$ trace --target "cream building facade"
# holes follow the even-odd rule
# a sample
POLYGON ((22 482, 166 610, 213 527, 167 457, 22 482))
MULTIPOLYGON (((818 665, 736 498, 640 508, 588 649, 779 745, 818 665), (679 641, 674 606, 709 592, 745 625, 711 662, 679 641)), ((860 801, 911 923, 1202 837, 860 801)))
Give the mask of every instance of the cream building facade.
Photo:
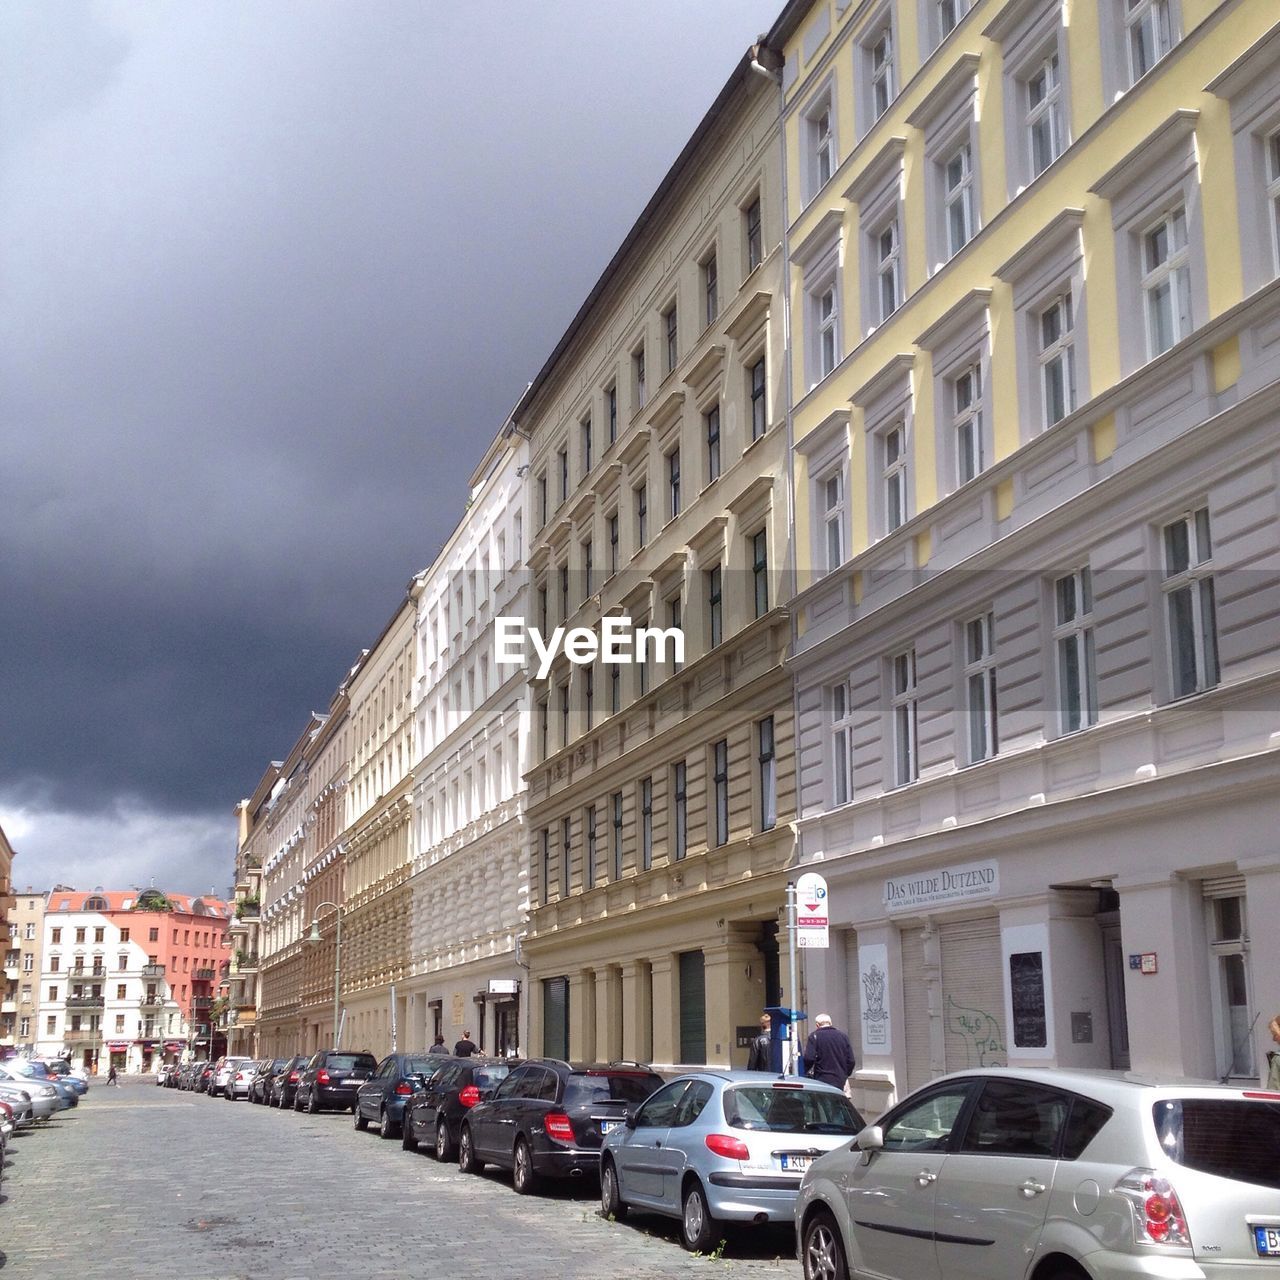
POLYGON ((516 428, 530 437, 531 620, 543 633, 560 624, 600 631, 610 617, 684 632, 688 644, 681 664, 671 650, 635 665, 557 661, 546 680, 535 680, 527 823, 531 916, 524 952, 529 965, 531 1050, 560 1057, 645 1060, 661 1066, 742 1064, 762 1006, 779 998, 778 917, 784 902, 794 792, 791 684, 783 665, 790 638, 790 512, 776 90, 743 59, 514 413, 516 428))
POLYGON ((1268 1018, 1280 1004, 1280 944, 1265 924, 1280 910, 1275 692, 1280 675, 1277 485, 1280 335, 1280 28, 1270 3, 1159 0, 824 3, 790 3, 768 39, 783 66, 800 593, 795 597, 800 861, 829 880, 834 945, 807 955, 810 1000, 850 1026, 859 1059, 854 1095, 869 1113, 944 1070, 998 1062, 1159 1070, 1204 1077, 1258 1078, 1268 1018))
POLYGON ((13 905, 8 915, 7 940, 4 961, 3 1002, 0 1006, 0 1049, 30 1052, 34 1045, 38 1009, 45 902, 44 893, 34 893, 28 888, 27 892, 13 894, 13 905))

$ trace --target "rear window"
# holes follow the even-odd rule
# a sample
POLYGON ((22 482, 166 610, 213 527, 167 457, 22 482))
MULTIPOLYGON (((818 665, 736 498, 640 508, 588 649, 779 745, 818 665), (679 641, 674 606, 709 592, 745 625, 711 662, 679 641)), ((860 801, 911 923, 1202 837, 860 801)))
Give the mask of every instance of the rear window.
POLYGON ((405 1067, 405 1074, 420 1074, 428 1077, 435 1069, 435 1065, 425 1058, 413 1058, 407 1060, 405 1067))
POLYGON ((566 1079, 563 1103, 567 1107, 601 1102, 616 1101, 639 1104, 663 1084, 662 1078, 650 1073, 573 1073, 566 1079))
POLYGON ((331 1071, 349 1071, 361 1069, 372 1071, 377 1069, 377 1060, 370 1054, 346 1054, 336 1053, 327 1055, 324 1065, 331 1071))
POLYGON ((1275 1155, 1280 1149, 1280 1104, 1256 1099, 1165 1099, 1153 1105, 1153 1117, 1158 1138, 1167 1156, 1178 1164, 1200 1172, 1272 1188, 1280 1188, 1280 1164, 1275 1155))
POLYGON ((478 1089, 495 1088, 510 1073, 510 1067, 503 1065, 493 1065, 493 1066, 473 1068, 472 1082, 478 1089))
POLYGON ((722 1099, 726 1121, 731 1127, 756 1131, 855 1135, 865 1123, 850 1101, 842 1095, 815 1089, 780 1088, 750 1085, 726 1091, 722 1099))

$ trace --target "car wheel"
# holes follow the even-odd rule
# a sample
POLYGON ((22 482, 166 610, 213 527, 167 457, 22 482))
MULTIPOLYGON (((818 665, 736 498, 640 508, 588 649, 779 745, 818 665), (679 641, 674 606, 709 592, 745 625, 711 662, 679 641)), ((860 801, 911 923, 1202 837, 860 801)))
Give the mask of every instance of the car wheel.
POLYGON ((810 1217, 804 1227, 801 1254, 804 1280, 848 1280, 848 1270, 839 1230, 833 1218, 825 1212, 817 1212, 810 1217))
POLYGON ((449 1162, 453 1157, 453 1144, 450 1137, 447 1123, 442 1116, 437 1115, 436 1132, 434 1146, 435 1159, 439 1162, 449 1162))
POLYGON ((684 1194, 681 1224, 681 1242, 689 1252, 707 1252, 716 1237, 717 1225, 710 1212, 703 1189, 697 1181, 691 1181, 684 1194))
POLYGON ((367 1121, 360 1111, 357 1105, 353 1113, 353 1127, 358 1131, 365 1131, 367 1127, 367 1121))
POLYGON ((381 1112, 379 1126, 379 1134, 382 1139, 389 1140, 396 1136, 397 1126, 384 1106, 381 1112))
POLYGON ((537 1176, 533 1170, 531 1150, 527 1141, 520 1137, 516 1142, 513 1153, 513 1187, 518 1194, 527 1195, 536 1190, 537 1176))
POLYGON ((294 1110, 300 1113, 303 1109, 303 1103, 300 1091, 295 1093, 294 1104, 294 1110))
POLYGON ((464 1125, 461 1131, 459 1149, 459 1167, 463 1173, 477 1174, 481 1173, 484 1167, 484 1163, 475 1153, 472 1136, 469 1126, 464 1125))
POLYGON ((605 1159, 601 1171, 601 1212, 606 1219, 621 1220, 627 1216, 628 1206, 621 1198, 616 1168, 612 1159, 605 1159))
POLYGON ((413 1126, 407 1110, 401 1126, 401 1139, 402 1149, 409 1151, 418 1151, 418 1144, 413 1135, 413 1126))
POLYGON ((320 1108, 315 1094, 314 1089, 308 1094, 307 1109, 307 1113, 311 1115, 315 1115, 319 1113, 320 1108))

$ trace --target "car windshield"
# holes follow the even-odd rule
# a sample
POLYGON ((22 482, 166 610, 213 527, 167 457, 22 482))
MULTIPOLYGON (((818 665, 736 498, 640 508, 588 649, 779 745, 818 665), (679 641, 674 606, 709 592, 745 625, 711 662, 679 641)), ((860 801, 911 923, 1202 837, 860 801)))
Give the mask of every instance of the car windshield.
POLYGON ((373 1071, 377 1066, 376 1059, 370 1054, 351 1054, 335 1053, 327 1056, 324 1065, 331 1071, 350 1071, 362 1069, 373 1071))
POLYGON ((663 1083, 661 1078, 647 1072, 615 1072, 581 1073, 574 1072, 567 1078, 563 1102, 566 1107, 613 1101, 639 1104, 663 1083))
POLYGON ((1258 1099, 1164 1099, 1153 1105, 1153 1118, 1161 1147, 1172 1161, 1200 1172, 1272 1188, 1280 1188, 1280 1166, 1275 1157, 1280 1148, 1280 1103, 1258 1099))
POLYGON ((723 1098, 725 1118, 730 1127, 771 1132, 839 1134, 853 1136, 865 1125, 863 1119, 847 1098, 840 1094, 817 1089, 748 1085, 726 1091, 723 1098))
POLYGON ((481 1089, 495 1088, 510 1072, 510 1067, 504 1064, 498 1064, 490 1066, 473 1068, 472 1082, 476 1088, 481 1089))

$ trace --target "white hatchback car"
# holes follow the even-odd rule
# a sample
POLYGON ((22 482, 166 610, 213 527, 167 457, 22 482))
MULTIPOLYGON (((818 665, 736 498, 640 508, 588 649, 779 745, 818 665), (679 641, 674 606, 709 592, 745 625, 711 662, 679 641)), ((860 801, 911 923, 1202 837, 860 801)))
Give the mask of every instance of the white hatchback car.
POLYGON ((805 1280, 844 1280, 851 1276, 898 1280, 1280 1280, 1280 1093, 1071 1070, 995 1069, 943 1077, 907 1097, 851 1143, 815 1161, 805 1175, 796 1204, 797 1239, 805 1280))
POLYGON ((210 1084, 208 1092, 210 1096, 216 1096, 223 1093, 234 1079, 237 1071, 250 1063, 251 1059, 244 1057, 224 1057, 219 1063, 214 1077, 210 1084))

